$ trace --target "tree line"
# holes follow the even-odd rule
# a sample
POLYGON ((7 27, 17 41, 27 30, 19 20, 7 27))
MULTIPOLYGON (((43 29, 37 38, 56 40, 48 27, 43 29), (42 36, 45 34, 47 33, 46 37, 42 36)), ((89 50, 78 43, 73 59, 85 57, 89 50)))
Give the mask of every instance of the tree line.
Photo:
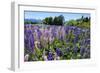
POLYGON ((65 21, 65 19, 63 15, 58 15, 60 16, 50 17, 45 17, 42 21, 41 19, 41 23, 39 20, 39 22, 25 21, 24 20, 24 24, 39 24, 52 25, 59 25, 57 26, 62 25, 68 25, 81 27, 84 28, 82 27, 89 28, 90 26, 90 17, 86 17, 82 16, 81 18, 77 19, 76 20, 72 19, 68 21, 65 21))
POLYGON ((64 25, 65 20, 63 15, 61 15, 57 16, 53 17, 55 18, 51 17, 47 17, 44 19, 43 20, 43 24, 52 25, 64 25))

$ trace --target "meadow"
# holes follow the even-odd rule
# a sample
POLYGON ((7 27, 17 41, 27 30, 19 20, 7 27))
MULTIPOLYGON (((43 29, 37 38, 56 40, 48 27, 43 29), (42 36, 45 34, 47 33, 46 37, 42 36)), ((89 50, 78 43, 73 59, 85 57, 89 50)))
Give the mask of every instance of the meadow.
MULTIPOLYGON (((53 18, 49 19, 51 18, 45 18, 43 21, 43 23, 33 23, 25 22, 24 29, 24 61, 44 61, 59 60, 63 60, 80 59, 89 59, 90 57, 90 18, 85 17, 85 19, 83 16, 82 18, 75 20, 71 20, 67 22, 64 22, 63 24, 62 20, 60 22, 60 18, 59 21, 58 23, 55 19, 55 24, 54 22, 50 22, 50 20, 53 18)), ((61 20, 62 18, 63 19, 62 17, 61 20)))

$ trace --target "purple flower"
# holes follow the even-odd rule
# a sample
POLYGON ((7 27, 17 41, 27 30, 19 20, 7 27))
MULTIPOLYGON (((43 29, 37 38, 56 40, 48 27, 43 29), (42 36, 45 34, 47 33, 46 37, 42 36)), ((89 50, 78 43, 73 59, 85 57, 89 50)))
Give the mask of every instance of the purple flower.
POLYGON ((69 29, 67 25, 64 29, 66 34, 70 33, 69 32, 69 29))
POLYGON ((34 37, 32 33, 31 29, 27 29, 29 30, 25 30, 24 35, 24 46, 31 54, 34 50, 34 37))
POLYGON ((40 30, 38 28, 37 32, 39 40, 42 34, 40 30))
POLYGON ((56 52, 58 56, 61 56, 62 55, 62 51, 58 48, 56 48, 56 52))
POLYGON ((82 48, 81 46, 80 51, 81 56, 83 56, 84 52, 85 52, 85 48, 82 48))
POLYGON ((86 39, 85 42, 86 44, 90 44, 90 39, 86 39))
POLYGON ((53 53, 51 52, 49 52, 47 58, 49 60, 53 60, 54 58, 53 57, 53 53))
POLYGON ((73 52, 76 53, 77 53, 78 49, 78 47, 74 47, 73 52))
POLYGON ((58 27, 55 26, 51 26, 52 30, 51 31, 53 37, 56 37, 57 32, 56 29, 58 27))
POLYGON ((77 34, 74 39, 74 43, 73 41, 74 44, 78 42, 79 39, 77 34))

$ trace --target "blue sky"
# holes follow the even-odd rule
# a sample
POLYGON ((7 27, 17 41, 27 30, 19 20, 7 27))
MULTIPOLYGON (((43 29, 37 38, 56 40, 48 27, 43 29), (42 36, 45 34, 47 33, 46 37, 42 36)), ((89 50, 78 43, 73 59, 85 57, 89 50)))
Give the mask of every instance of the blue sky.
POLYGON ((41 19, 41 20, 45 18, 46 17, 53 17, 54 18, 56 16, 63 15, 65 19, 65 21, 69 21, 68 20, 81 18, 82 16, 86 17, 90 17, 90 14, 88 13, 69 13, 65 12, 67 13, 57 12, 38 12, 34 11, 36 12, 32 11, 24 11, 24 18, 27 19, 41 19))

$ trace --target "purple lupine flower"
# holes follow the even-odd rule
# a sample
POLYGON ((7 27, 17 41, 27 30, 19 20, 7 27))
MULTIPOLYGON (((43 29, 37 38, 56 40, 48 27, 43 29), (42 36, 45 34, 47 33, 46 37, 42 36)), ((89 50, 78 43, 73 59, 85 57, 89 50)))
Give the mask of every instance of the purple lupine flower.
POLYGON ((61 56, 62 55, 62 51, 58 48, 56 48, 56 52, 58 56, 61 56))
POLYGON ((52 30, 51 31, 53 37, 56 37, 57 32, 56 31, 56 26, 51 26, 52 30))
POLYGON ((90 39, 86 39, 85 42, 86 44, 90 44, 90 39))
POLYGON ((77 34, 74 39, 74 43, 73 41, 74 44, 78 42, 79 39, 77 34))
POLYGON ((74 31, 74 35, 80 35, 81 33, 81 28, 76 28, 74 31))
POLYGON ((69 27, 67 25, 65 28, 64 26, 65 33, 68 34, 69 32, 69 27))
POLYGON ((31 29, 26 29, 24 32, 24 45, 27 50, 31 53, 34 51, 34 37, 31 29))
POLYGON ((73 50, 74 53, 77 53, 78 49, 79 48, 75 46, 73 50))
POLYGON ((51 52, 49 52, 47 58, 49 60, 53 60, 54 58, 53 57, 53 53, 51 52))
POLYGON ((49 30, 45 29, 44 31, 45 37, 49 37, 49 30))
POLYGON ((58 34, 59 34, 58 38, 59 40, 63 40, 63 32, 65 31, 62 31, 62 26, 59 26, 58 29, 58 34))
POLYGON ((37 31, 38 38, 39 40, 42 34, 40 30, 38 28, 37 31))
POLYGON ((74 26, 70 26, 68 27, 72 30, 75 30, 77 28, 74 26))
POLYGON ((82 48, 81 46, 80 51, 81 56, 83 56, 84 52, 85 52, 85 48, 82 48))

